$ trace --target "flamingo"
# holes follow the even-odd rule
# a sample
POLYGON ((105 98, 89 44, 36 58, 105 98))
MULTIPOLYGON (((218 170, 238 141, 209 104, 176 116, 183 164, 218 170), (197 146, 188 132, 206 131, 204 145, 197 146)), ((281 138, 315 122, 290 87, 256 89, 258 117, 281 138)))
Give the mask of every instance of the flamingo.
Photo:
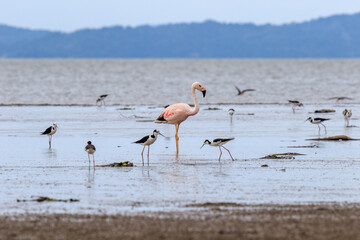
POLYGON ((180 124, 184 121, 190 116, 196 115, 199 111, 199 106, 197 98, 195 93, 195 89, 202 92, 204 98, 206 94, 206 89, 198 82, 194 82, 191 88, 195 106, 196 107, 192 108, 187 104, 183 103, 179 103, 173 104, 164 109, 164 110, 160 116, 155 120, 155 123, 162 123, 173 124, 175 125, 176 135, 175 133, 176 147, 177 152, 176 156, 178 157, 179 151, 178 140, 179 142, 178 132, 180 124))

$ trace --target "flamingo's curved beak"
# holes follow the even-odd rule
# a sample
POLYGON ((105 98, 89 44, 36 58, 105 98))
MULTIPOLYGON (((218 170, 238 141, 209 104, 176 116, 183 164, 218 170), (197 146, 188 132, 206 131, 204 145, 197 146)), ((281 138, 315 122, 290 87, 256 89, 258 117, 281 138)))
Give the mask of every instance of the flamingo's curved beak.
POLYGON ((203 95, 204 98, 206 95, 206 89, 203 87, 201 87, 201 91, 203 95))

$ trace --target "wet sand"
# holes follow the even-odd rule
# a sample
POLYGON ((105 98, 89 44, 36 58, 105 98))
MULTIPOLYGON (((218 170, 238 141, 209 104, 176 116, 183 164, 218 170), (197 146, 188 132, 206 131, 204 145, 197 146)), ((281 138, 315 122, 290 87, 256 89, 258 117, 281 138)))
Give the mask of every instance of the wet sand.
POLYGON ((270 239, 359 239, 360 232, 359 228, 360 220, 360 205, 355 204, 299 205, 252 205, 224 204, 220 203, 214 204, 209 203, 196 206, 200 209, 195 211, 157 213, 134 215, 95 215, 61 214, 39 215, 34 214, 28 215, 20 215, 8 217, 0 217, 0 239, 88 239, 157 239, 270 239))

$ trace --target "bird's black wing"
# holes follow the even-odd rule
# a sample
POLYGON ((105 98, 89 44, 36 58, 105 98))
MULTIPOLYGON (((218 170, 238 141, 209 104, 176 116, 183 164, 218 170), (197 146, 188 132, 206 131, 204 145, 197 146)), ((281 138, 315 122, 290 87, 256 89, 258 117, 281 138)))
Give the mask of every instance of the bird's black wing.
POLYGON ((288 100, 289 103, 298 104, 299 102, 300 101, 294 100, 288 100))
POLYGON ((236 86, 234 84, 234 86, 237 90, 238 91, 238 95, 242 94, 241 93, 241 90, 236 86))
POLYGON ((215 139, 212 141, 216 143, 217 142, 225 142, 235 139, 233 138, 225 138, 227 139, 221 138, 216 138, 218 139, 215 139))
POLYGON ((314 118, 315 121, 326 121, 331 119, 321 118, 314 118))
POLYGON ((105 98, 109 95, 107 94, 103 94, 105 95, 100 95, 100 98, 105 98))
POLYGON ((243 92, 252 91, 257 91, 254 89, 247 89, 243 90, 243 92))
POLYGON ((51 126, 47 128, 41 135, 45 135, 50 133, 51 131, 52 126, 51 128, 51 126))
POLYGON ((149 136, 146 136, 141 139, 133 143, 137 143, 137 144, 141 143, 145 143, 149 138, 149 136))

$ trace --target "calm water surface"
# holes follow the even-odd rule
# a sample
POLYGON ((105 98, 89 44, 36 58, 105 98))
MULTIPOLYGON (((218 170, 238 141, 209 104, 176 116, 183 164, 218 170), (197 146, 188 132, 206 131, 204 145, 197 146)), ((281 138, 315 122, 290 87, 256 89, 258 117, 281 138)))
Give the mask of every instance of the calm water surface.
POLYGON ((360 69, 360 61, 355 60, 109 60, 0 60, 1 103, 13 105, 0 107, 0 140, 2 144, 0 162, 0 214, 32 212, 98 213, 181 210, 188 204, 210 202, 269 203, 357 202, 360 197, 359 148, 359 141, 328 142, 306 141, 317 136, 317 126, 304 121, 309 116, 315 116, 332 118, 326 124, 329 136, 343 134, 359 139, 359 116, 360 108, 358 92, 360 69), (159 125, 152 122, 162 111, 164 105, 176 102, 191 102, 190 85, 195 80, 200 81, 207 89, 207 97, 199 99, 202 104, 200 112, 183 123, 180 128, 180 158, 175 158, 174 126, 170 125, 159 125), (89 139, 97 146, 96 164, 107 164, 122 161, 134 161, 134 168, 89 168, 87 156, 84 147, 89 139), (149 164, 142 164, 141 154, 142 146, 131 143, 150 133, 156 128, 167 137, 160 137, 151 147, 149 164), (218 137, 236 137, 226 145, 236 160, 232 162, 225 150, 219 163, 219 149, 208 146, 200 148, 204 140, 218 137), (80 203, 18 203, 16 199, 30 199, 33 196, 46 196, 61 199, 75 198, 80 199, 80 203), (59 128, 53 139, 53 148, 49 150, 46 136, 41 136, 40 132, 56 121, 59 128), (260 159, 266 155, 282 152, 296 152, 304 154, 293 159, 260 159), (345 107, 354 110, 351 122, 354 127, 346 128, 341 113, 345 107), (297 98, 306 104, 293 115, 290 105, 285 104, 289 98, 297 98), (97 96, 108 92, 107 107, 85 106, 89 104, 94 105, 97 96), (235 97, 234 83, 241 88, 255 88, 258 90, 241 97, 235 97), (337 103, 327 98, 335 96, 351 96, 353 100, 337 103), (336 113, 314 114, 314 110, 322 108, 336 109, 336 113), (226 111, 230 108, 236 109, 232 125, 226 111), (51 106, 12 106, 15 104, 48 104, 51 106), (287 148, 291 146, 308 146, 317 144, 319 148, 287 148), (213 111, 206 108, 220 108, 213 111), (64 106, 73 104, 80 106, 64 106))
POLYGON ((195 81, 201 82, 208 89, 208 97, 201 102, 206 103, 286 103, 288 99, 296 98, 306 103, 327 103, 329 97, 346 96, 354 98, 354 102, 359 103, 360 93, 357 89, 360 81, 360 60, 0 60, 0 104, 93 104, 98 95, 109 93, 107 104, 168 104, 176 102, 191 101, 190 85, 195 81), (257 91, 245 95, 240 98, 235 98, 236 91, 234 85, 242 89, 254 87, 257 91))

